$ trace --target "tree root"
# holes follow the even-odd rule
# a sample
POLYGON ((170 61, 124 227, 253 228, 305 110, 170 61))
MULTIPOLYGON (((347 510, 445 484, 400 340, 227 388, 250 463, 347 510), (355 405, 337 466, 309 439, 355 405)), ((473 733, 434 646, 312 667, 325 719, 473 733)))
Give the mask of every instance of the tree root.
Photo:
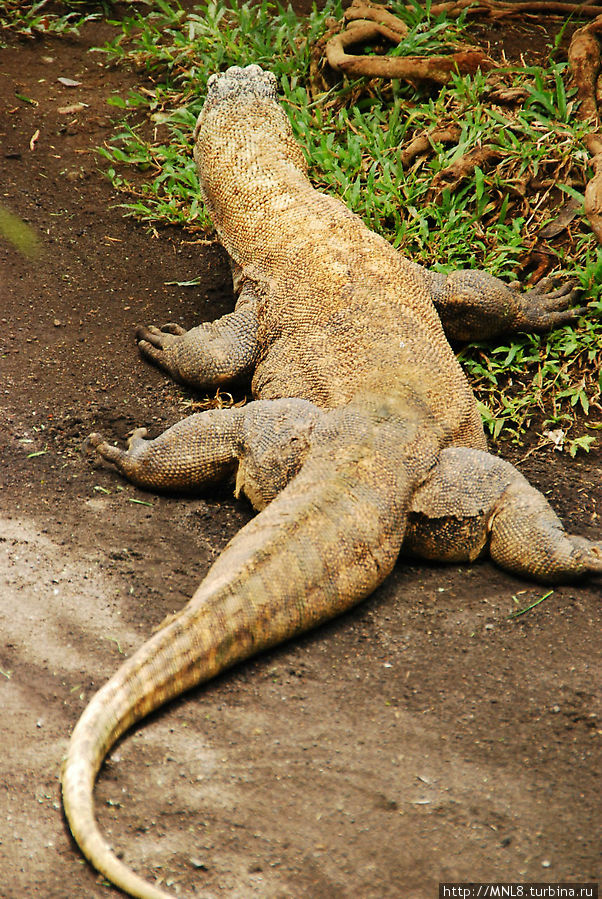
POLYGON ((585 196, 584 209, 593 231, 599 243, 602 244, 602 153, 598 153, 592 160, 592 167, 594 171, 594 175, 589 181, 585 190, 585 196))
POLYGON ((457 17, 464 12, 472 16, 485 16, 494 19, 541 13, 556 15, 566 18, 570 13, 582 16, 597 16, 602 14, 602 5, 593 4, 561 2, 543 2, 543 0, 532 0, 532 2, 506 2, 502 0, 450 0, 452 1, 439 3, 431 5, 431 15, 435 16, 445 13, 452 18, 457 17))
MULTIPOLYGON (((413 83, 428 82, 445 85, 454 73, 473 74, 478 70, 487 71, 495 68, 495 62, 480 48, 467 45, 448 55, 431 57, 419 56, 395 57, 384 55, 369 56, 347 53, 349 47, 373 42, 383 38, 395 45, 400 44, 409 31, 406 24, 381 5, 364 0, 354 0, 344 15, 346 27, 336 33, 331 26, 325 40, 319 42, 329 66, 352 77, 379 77, 400 79, 413 83)), ((470 15, 500 19, 519 15, 543 13, 562 16, 573 13, 589 16, 599 16, 602 12, 602 5, 555 2, 548 3, 537 0, 529 2, 507 2, 503 0, 452 0, 432 5, 431 15, 436 16, 444 13, 453 18, 464 12, 470 15)), ((317 82, 317 62, 314 62, 313 83, 317 82)))
POLYGON ((455 125, 451 127, 440 129, 435 129, 414 137, 400 155, 400 165, 405 169, 409 167, 417 157, 426 155, 432 151, 435 144, 440 143, 453 143, 457 141, 461 133, 461 129, 455 125))
POLYGON ((476 167, 486 167, 496 162, 503 154, 501 148, 489 145, 472 149, 454 162, 434 175, 429 193, 432 195, 443 188, 447 188, 453 191, 459 186, 462 181, 472 176, 476 167))
POLYGON ((468 46, 448 55, 430 57, 416 56, 399 57, 354 55, 347 52, 347 48, 359 44, 363 44, 383 38, 396 45, 400 43, 408 30, 406 24, 381 6, 374 5, 364 0, 355 0, 345 14, 346 28, 328 39, 325 48, 326 59, 331 68, 353 77, 363 76, 401 79, 412 83, 429 82, 443 85, 448 82, 454 73, 473 74, 479 69, 486 71, 496 66, 493 60, 480 48, 468 46))
POLYGON ((595 20, 575 32, 570 45, 568 55, 570 65, 577 90, 577 97, 580 102, 577 113, 580 119, 591 126, 591 132, 584 138, 584 142, 592 157, 591 164, 594 174, 587 184, 585 191, 585 212, 598 242, 602 245, 602 134, 600 108, 602 101, 602 53, 600 38, 602 34, 602 15, 599 15, 595 20))
MULTIPOLYGON (((330 68, 352 77, 362 76, 405 80, 411 84, 426 83, 445 85, 454 73, 473 74, 478 70, 490 72, 485 89, 492 103, 512 104, 523 100, 527 92, 521 88, 508 87, 495 71, 497 65, 482 49, 466 45, 449 54, 430 57, 420 56, 358 55, 347 52, 348 48, 384 40, 395 45, 400 44, 409 31, 407 25, 382 5, 365 0, 354 0, 344 14, 345 28, 331 18, 326 33, 313 48, 310 72, 311 97, 329 88, 323 70, 325 58, 330 68)), ((585 213, 598 242, 602 244, 602 55, 602 5, 534 0, 511 2, 504 0, 447 0, 431 6, 431 15, 436 16, 444 13, 453 18, 465 12, 469 15, 500 19, 505 17, 545 14, 565 17, 569 14, 594 17, 592 21, 574 32, 568 55, 577 91, 578 106, 577 115, 592 128, 583 141, 591 155, 592 177, 585 188, 585 213)), ((430 194, 444 187, 453 190, 477 168, 496 163, 502 151, 492 145, 473 149, 434 176, 430 194)), ((400 155, 401 168, 408 168, 418 158, 431 152, 436 143, 451 143, 457 140, 460 132, 454 125, 415 136, 400 155)))

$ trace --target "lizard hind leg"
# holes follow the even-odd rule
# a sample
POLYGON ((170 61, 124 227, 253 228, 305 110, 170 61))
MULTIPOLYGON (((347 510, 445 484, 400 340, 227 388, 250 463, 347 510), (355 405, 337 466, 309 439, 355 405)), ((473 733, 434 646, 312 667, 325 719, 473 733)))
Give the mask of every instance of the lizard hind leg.
POLYGON ((190 491, 216 483, 236 471, 236 496, 244 492, 256 510, 264 509, 299 471, 309 450, 313 427, 324 414, 310 402, 295 397, 275 400, 258 400, 242 408, 210 410, 192 415, 178 422, 154 439, 147 439, 147 428, 137 428, 129 436, 126 449, 111 445, 98 433, 91 434, 84 444, 103 458, 113 464, 122 475, 137 485, 151 490, 190 491))
POLYGON ((225 478, 235 469, 241 450, 244 410, 235 408, 212 410, 194 414, 178 422, 154 439, 146 439, 146 428, 136 428, 129 437, 126 449, 110 445, 99 433, 93 433, 87 439, 85 445, 95 450, 97 454, 114 465, 124 477, 141 487, 152 490, 187 491, 213 484, 225 478))
POLYGON ((323 412, 311 402, 298 398, 283 398, 274 400, 259 400, 246 406, 243 430, 243 447, 237 472, 235 492, 236 496, 244 493, 255 509, 259 511, 265 508, 301 469, 309 451, 314 428, 323 417, 323 412))
POLYGON ((602 541, 596 541, 568 533, 541 493, 526 483, 520 474, 505 491, 496 505, 491 521, 490 556, 501 566, 519 574, 523 574, 545 583, 558 583, 569 582, 587 574, 602 573, 602 541))
POLYGON ((510 463, 482 451, 463 447, 451 447, 442 451, 435 469, 414 494, 404 544, 405 550, 423 557, 443 561, 472 561, 488 550, 492 560, 507 570, 546 583, 568 582, 585 575, 602 572, 602 543, 568 533, 547 501, 510 463))

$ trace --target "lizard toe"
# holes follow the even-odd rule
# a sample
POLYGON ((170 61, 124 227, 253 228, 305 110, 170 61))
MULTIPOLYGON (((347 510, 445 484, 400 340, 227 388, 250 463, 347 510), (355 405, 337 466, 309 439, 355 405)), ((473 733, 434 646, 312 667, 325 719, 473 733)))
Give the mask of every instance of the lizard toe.
POLYGON ((127 445, 128 452, 147 437, 148 433, 148 429, 144 427, 140 427, 135 429, 128 434, 127 445))
POLYGON ((158 348, 162 348, 174 337, 170 335, 154 326, 147 327, 145 326, 138 326, 136 329, 136 339, 138 343, 145 341, 158 348))
POLYGON ((145 357, 158 364, 161 364, 162 360, 162 352, 149 342, 141 338, 138 342, 138 347, 140 351, 145 357))
POLYGON ((532 293, 542 294, 546 293, 558 285, 558 279, 553 276, 547 276, 538 282, 531 290, 532 293))
POLYGON ((101 443, 105 442, 103 436, 97 432, 93 432, 86 437, 83 444, 83 448, 87 450, 95 450, 101 443))
POLYGON ((174 343, 180 339, 166 333, 159 336, 160 332, 156 335, 151 333, 146 333, 149 339, 141 338, 138 341, 138 349, 144 357, 156 365, 175 379, 180 381, 180 376, 177 364, 177 357, 174 353, 174 343))
POLYGON ((545 321, 547 327, 556 327, 573 322, 587 311, 585 307, 570 307, 549 311, 545 313, 545 321))
POLYGON ((101 434, 94 432, 89 435, 84 442, 83 447, 84 451, 90 451, 99 455, 109 461, 114 462, 118 461, 125 453, 120 449, 107 443, 101 434))
POLYGON ((580 287, 574 280, 566 283, 554 290, 547 292, 542 295, 542 300, 547 304, 569 304, 581 291, 580 287))
POLYGON ((158 347, 152 343, 145 340, 140 340, 138 343, 138 348, 142 354, 142 355, 159 366, 169 371, 169 366, 166 361, 164 350, 158 347))
POLYGON ((575 535, 571 535, 570 539, 579 557, 585 573, 595 574, 602 573, 602 541, 593 541, 583 537, 575 535))
POLYGON ((170 322, 162 325, 161 330, 162 332, 177 336, 181 336, 186 334, 186 330, 178 324, 170 322))

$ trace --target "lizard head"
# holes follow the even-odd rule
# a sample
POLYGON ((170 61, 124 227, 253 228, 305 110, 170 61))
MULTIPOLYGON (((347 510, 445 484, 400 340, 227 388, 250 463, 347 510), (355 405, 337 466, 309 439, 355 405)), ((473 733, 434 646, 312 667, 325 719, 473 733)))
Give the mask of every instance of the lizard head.
POLYGON ((233 185, 240 173, 246 191, 249 187, 249 172, 254 171, 253 180, 264 178, 257 173, 261 168, 269 182, 274 177, 271 171, 275 160, 306 173, 307 167, 303 154, 293 134, 291 124, 282 106, 278 103, 277 80, 273 74, 255 63, 245 67, 233 66, 224 72, 211 75, 208 80, 206 99, 193 133, 195 159, 199 170, 201 194, 214 222, 220 222, 224 215, 219 198, 224 196, 224 180, 229 177, 233 185))
POLYGON ((205 103, 206 110, 223 101, 238 98, 260 98, 277 99, 277 79, 270 71, 264 70, 257 64, 251 64, 245 67, 232 66, 222 73, 212 74, 207 83, 207 93, 205 103))

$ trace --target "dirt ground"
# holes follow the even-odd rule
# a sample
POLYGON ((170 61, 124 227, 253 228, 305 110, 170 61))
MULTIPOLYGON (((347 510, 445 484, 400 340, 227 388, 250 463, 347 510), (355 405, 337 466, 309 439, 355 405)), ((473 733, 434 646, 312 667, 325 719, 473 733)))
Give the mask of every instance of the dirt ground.
MULTIPOLYGON (((247 663, 154 716, 117 746, 99 779, 96 804, 102 829, 137 871, 183 895, 307 899, 433 899, 438 881, 591 881, 597 879, 598 672, 595 637, 600 615, 600 582, 564 587, 518 621, 507 620, 516 596, 523 608, 544 592, 485 563, 466 568, 399 564, 385 585, 361 607, 305 638, 247 663)), ((176 320, 188 326, 227 311, 232 303, 224 257, 218 246, 196 245, 174 228, 153 237, 113 206, 118 200, 92 152, 111 132, 109 97, 143 76, 103 65, 104 57, 87 51, 107 36, 106 26, 91 26, 77 39, 45 39, 0 50, 0 204, 27 220, 40 237, 43 254, 33 263, 0 240, 0 612, 4 637, 0 650, 1 765, 0 896, 67 899, 115 894, 84 862, 68 835, 59 800, 59 770, 70 732, 90 696, 167 614, 182 607, 223 545, 252 514, 228 489, 200 498, 155 497, 139 491, 81 453, 82 440, 95 429, 116 440, 141 423, 156 433, 186 414, 186 393, 138 358, 133 337, 134 325, 176 320), (201 288, 177 288, 166 283, 199 277, 201 288), (58 109, 80 100, 85 112, 65 116, 58 109), (79 87, 62 87, 59 75, 82 82, 79 87)), ((532 454, 520 468, 549 496, 572 530, 598 535, 602 502, 600 453, 575 459, 549 452, 532 454)))

